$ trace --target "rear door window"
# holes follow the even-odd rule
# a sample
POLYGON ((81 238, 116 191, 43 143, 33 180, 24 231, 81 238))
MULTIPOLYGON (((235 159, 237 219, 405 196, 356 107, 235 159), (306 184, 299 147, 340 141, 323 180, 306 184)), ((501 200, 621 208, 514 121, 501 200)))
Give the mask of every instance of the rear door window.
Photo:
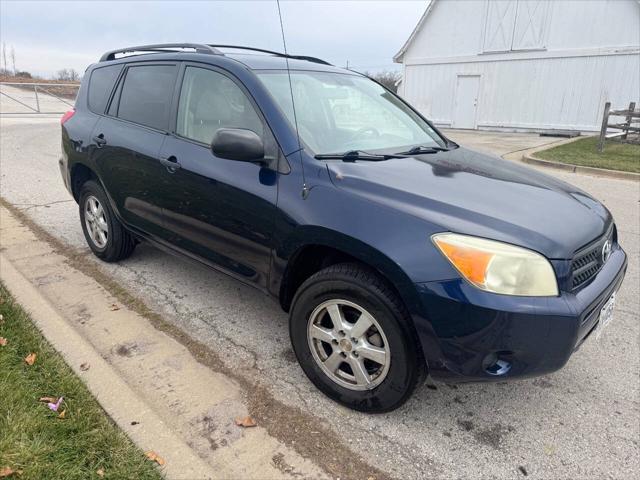
POLYGON ((175 65, 146 65, 144 66, 133 66, 128 68, 121 91, 117 114, 119 118, 157 129, 166 130, 168 124, 177 68, 175 65))
POLYGON ((122 65, 113 65, 111 66, 97 68, 93 70, 90 77, 88 93, 88 102, 89 108, 93 113, 103 114, 116 80, 119 74, 122 69, 122 65))
POLYGON ((177 135, 210 145, 216 131, 221 128, 241 128, 251 130, 263 137, 264 129, 262 120, 243 91, 236 83, 226 76, 213 70, 195 67, 186 67, 179 101, 176 131, 177 135))

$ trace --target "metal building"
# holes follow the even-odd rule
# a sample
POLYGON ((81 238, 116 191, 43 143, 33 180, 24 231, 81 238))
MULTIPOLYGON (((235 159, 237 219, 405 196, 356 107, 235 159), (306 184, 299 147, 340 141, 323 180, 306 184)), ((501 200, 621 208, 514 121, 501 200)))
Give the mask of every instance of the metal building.
POLYGON ((636 0, 431 0, 418 24, 394 59, 403 65, 403 79, 399 92, 437 125, 456 128, 528 131, 562 130, 599 131, 605 101, 610 101, 614 107, 626 107, 632 101, 640 102, 640 1, 636 0))

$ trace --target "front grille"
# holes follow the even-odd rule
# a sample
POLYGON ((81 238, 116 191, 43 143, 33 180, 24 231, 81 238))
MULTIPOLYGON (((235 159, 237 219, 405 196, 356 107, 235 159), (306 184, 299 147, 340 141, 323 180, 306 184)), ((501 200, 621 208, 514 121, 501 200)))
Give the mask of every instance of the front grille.
POLYGON ((572 289, 576 290, 584 286, 590 282, 600 270, 604 264, 602 252, 605 243, 608 241, 613 245, 613 225, 607 233, 577 252, 572 261, 571 267, 572 277, 572 289))

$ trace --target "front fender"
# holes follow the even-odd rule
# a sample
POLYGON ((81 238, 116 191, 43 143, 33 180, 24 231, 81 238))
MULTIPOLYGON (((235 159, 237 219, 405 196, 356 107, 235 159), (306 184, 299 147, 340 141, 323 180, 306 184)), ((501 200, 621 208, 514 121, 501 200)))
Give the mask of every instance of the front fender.
MULTIPOLYGON (((393 284, 403 298, 406 304, 420 301, 414 294, 415 290, 414 285, 401 267, 390 257, 359 239, 326 227, 305 225, 297 227, 284 242, 277 256, 288 261, 283 265, 285 269, 289 259, 294 259, 300 251, 310 246, 321 246, 331 248, 353 257, 377 271, 393 284)), ((283 275, 279 275, 280 281, 284 276, 284 270, 283 275)))
MULTIPOLYGON (((455 278, 457 274, 430 241, 430 235, 442 229, 421 219, 362 198, 333 186, 328 178, 321 178, 326 169, 319 172, 320 177, 306 198, 301 197, 298 189, 281 184, 278 214, 275 222, 274 253, 270 283, 271 292, 278 295, 288 262, 302 248, 309 245, 320 245, 336 249, 357 259, 375 269, 394 285, 409 310, 414 313, 421 306, 416 294, 415 284, 425 281, 455 278)), ((296 183, 293 175, 284 181, 291 181, 295 187, 296 183)))

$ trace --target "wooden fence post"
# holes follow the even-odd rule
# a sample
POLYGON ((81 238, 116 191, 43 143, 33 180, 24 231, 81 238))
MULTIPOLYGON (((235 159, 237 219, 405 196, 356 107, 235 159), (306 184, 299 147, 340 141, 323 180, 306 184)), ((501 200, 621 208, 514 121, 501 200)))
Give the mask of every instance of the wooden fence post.
POLYGON ((630 128, 632 122, 633 114, 635 110, 636 103, 632 101, 629 105, 628 113, 626 117, 626 125, 627 129, 625 129, 625 133, 621 138, 625 140, 627 139, 627 136, 629 132, 629 126, 630 128))
POLYGON ((599 140, 598 145, 598 152, 602 152, 604 148, 605 139, 606 135, 609 115, 611 103, 606 101, 604 110, 602 123, 599 140))

